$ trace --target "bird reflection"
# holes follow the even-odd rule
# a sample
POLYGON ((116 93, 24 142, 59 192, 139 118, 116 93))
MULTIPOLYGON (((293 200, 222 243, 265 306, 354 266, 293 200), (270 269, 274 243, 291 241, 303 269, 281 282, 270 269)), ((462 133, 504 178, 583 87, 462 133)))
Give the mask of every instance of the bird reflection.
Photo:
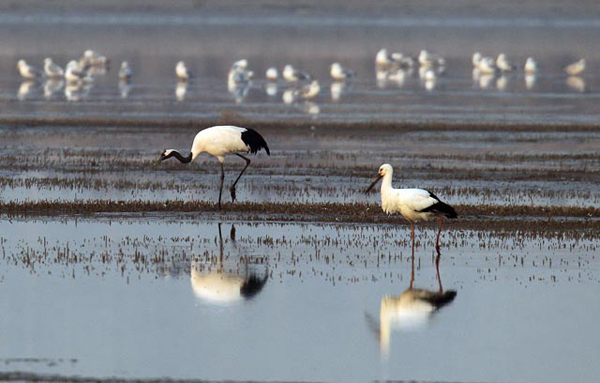
POLYGON ((177 101, 184 101, 186 96, 188 84, 187 81, 178 81, 177 83, 175 92, 177 101))
POLYGON ((415 288, 414 285, 414 271, 415 267, 414 256, 412 258, 410 283, 408 288, 398 296, 386 296, 382 298, 380 306, 380 315, 379 326, 373 326, 379 336, 380 348, 382 354, 386 359, 389 354, 391 339, 391 334, 394 330, 407 331, 412 331, 425 328, 433 316, 438 310, 452 302, 457 295, 456 291, 452 290, 444 291, 441 280, 439 270, 439 262, 441 254, 438 250, 435 262, 438 283, 438 287, 437 291, 415 288))
MULTIPOLYGON (((268 271, 266 265, 262 271, 257 270, 258 264, 250 265, 247 260, 240 265, 233 265, 233 267, 227 267, 223 261, 223 249, 222 224, 218 223, 218 228, 220 252, 219 258, 216 263, 206 264, 198 262, 193 263, 191 269, 191 283, 194 294, 199 298, 209 303, 216 304, 231 304, 243 300, 248 300, 254 297, 262 291, 268 279, 268 271)), ((230 236, 231 241, 235 243, 235 226, 232 225, 230 236)))
POLYGON ((566 81, 567 86, 573 90, 579 92, 585 92, 586 88, 586 84, 583 78, 576 76, 569 76, 566 81))
POLYGON ((22 82, 17 92, 17 95, 18 99, 22 101, 32 97, 37 91, 38 85, 33 81, 28 80, 22 82))
POLYGON ((129 80, 125 78, 124 79, 120 79, 118 85, 120 94, 122 99, 128 98, 130 91, 131 93, 132 86, 129 80))
POLYGON ((58 95, 64 86, 64 80, 60 79, 47 79, 44 85, 44 97, 47 99, 51 99, 58 95))

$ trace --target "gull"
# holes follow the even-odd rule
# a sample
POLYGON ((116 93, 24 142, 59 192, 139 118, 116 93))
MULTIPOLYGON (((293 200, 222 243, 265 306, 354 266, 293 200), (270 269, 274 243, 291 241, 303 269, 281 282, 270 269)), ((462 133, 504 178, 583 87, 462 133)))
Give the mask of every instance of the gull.
POLYGON ((585 70, 586 66, 585 58, 584 60, 583 58, 569 65, 564 68, 564 72, 571 76, 576 76, 580 74, 585 70))
POLYGON ((505 54, 501 53, 502 54, 499 54, 496 61, 496 65, 502 72, 506 72, 514 70, 516 67, 510 63, 505 54))
POLYGON ((527 73, 532 74, 537 72, 537 64, 535 60, 532 57, 528 57, 530 58, 527 58, 524 68, 525 73, 527 73))
POLYGON ((312 78, 308 73, 300 71, 296 69, 291 65, 290 66, 289 64, 285 66, 282 74, 284 79, 289 82, 294 82, 304 80, 311 80, 312 78))
POLYGON ((445 65, 445 59, 444 59, 438 55, 432 53, 427 51, 428 50, 421 50, 418 59, 419 62, 422 66, 431 67, 436 65, 443 66, 445 65))
POLYGON ((480 52, 475 52, 472 57, 472 61, 473 67, 478 68, 480 62, 483 56, 482 55, 480 52))
POLYGON ((306 85, 299 89, 289 89, 284 92, 283 97, 283 101, 287 104, 291 104, 295 102, 299 99, 309 100, 315 97, 319 94, 320 90, 320 85, 318 81, 314 79, 310 84, 306 85))
POLYGON ((129 81, 133 75, 133 72, 129 65, 127 61, 123 61, 120 68, 119 73, 119 77, 120 79, 125 81, 129 81))
POLYGON ((331 65, 330 70, 330 74, 333 79, 336 80, 343 80, 354 77, 356 75, 353 71, 343 67, 340 63, 336 62, 332 64, 331 65))
POLYGON ((176 75, 179 81, 182 82, 188 81, 189 79, 193 77, 192 73, 188 71, 186 65, 183 61, 179 61, 176 65, 175 70, 176 75))
POLYGON ((269 67, 271 68, 268 68, 265 74, 267 79, 272 81, 276 81, 278 79, 279 75, 277 68, 273 67, 269 67))
POLYGON ((489 57, 484 57, 479 61, 477 69, 479 69, 480 73, 483 74, 495 74, 496 70, 496 66, 495 66, 493 58, 489 57))
POLYGON ((27 64, 25 60, 19 60, 17 64, 17 68, 20 74, 23 78, 29 79, 33 79, 38 78, 43 76, 42 72, 40 71, 36 68, 28 64, 27 64))
POLYGON ((60 78, 64 77, 64 71, 59 65, 55 64, 51 58, 45 58, 44 63, 44 71, 47 77, 52 78, 60 78))
POLYGON ((82 60, 83 58, 83 61, 92 66, 105 65, 107 64, 109 60, 104 56, 97 52, 92 50, 86 50, 83 55, 82 60))
POLYGON ((81 82, 83 81, 87 82, 92 81, 92 78, 81 70, 76 60, 72 60, 67 63, 65 70, 65 78, 67 82, 72 84, 81 82))
POLYGON ((404 57, 403 53, 389 53, 386 48, 382 48, 377 52, 375 59, 376 66, 379 68, 387 68, 400 65, 413 66, 413 59, 409 57, 404 57))

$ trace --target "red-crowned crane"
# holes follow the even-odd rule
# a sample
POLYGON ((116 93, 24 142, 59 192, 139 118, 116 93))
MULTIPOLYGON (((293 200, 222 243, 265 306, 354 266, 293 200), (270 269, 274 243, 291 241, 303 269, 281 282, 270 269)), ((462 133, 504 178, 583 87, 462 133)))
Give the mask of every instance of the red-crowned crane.
POLYGON ((246 164, 230 188, 232 202, 235 201, 236 195, 235 189, 239 180, 252 161, 243 155, 249 153, 255 154, 263 148, 269 156, 270 151, 266 142, 262 136, 253 129, 234 126, 214 126, 202 130, 198 132, 193 141, 189 155, 184 156, 176 150, 172 149, 166 149, 161 153, 160 162, 169 158, 174 157, 183 163, 189 163, 195 160, 199 154, 205 152, 217 158, 221 167, 220 185, 218 205, 221 210, 221 200, 224 177, 224 165, 225 155, 234 154, 246 161, 246 164))

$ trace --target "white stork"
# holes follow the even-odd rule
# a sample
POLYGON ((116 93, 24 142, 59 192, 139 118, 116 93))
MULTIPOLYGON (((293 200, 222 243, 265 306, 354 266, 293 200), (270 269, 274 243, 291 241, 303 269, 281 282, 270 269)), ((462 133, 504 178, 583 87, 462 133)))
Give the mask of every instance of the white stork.
POLYGON ((396 213, 400 213, 409 223, 411 227, 412 251, 414 256, 415 237, 414 230, 414 221, 429 220, 437 216, 439 222, 439 226, 436 243, 436 249, 439 253, 439 240, 444 217, 451 218, 457 218, 457 214, 451 206, 443 202, 435 195, 429 191, 422 189, 410 188, 412 189, 396 189, 392 187, 392 183, 393 167, 388 164, 384 164, 379 167, 378 176, 368 188, 365 193, 367 193, 383 178, 381 189, 381 201, 383 211, 389 214, 396 213))
POLYGON ((263 148, 269 156, 270 151, 266 142, 262 136, 253 129, 234 126, 214 126, 202 130, 195 136, 189 155, 184 156, 176 150, 172 149, 165 149, 161 154, 159 162, 175 156, 181 163, 189 163, 195 160, 201 153, 205 152, 217 158, 221 167, 220 185, 218 205, 221 210, 221 200, 224 177, 224 167, 225 155, 234 154, 246 161, 246 164, 230 188, 232 202, 235 201, 236 195, 235 188, 239 180, 252 161, 241 153, 250 153, 255 154, 263 148))

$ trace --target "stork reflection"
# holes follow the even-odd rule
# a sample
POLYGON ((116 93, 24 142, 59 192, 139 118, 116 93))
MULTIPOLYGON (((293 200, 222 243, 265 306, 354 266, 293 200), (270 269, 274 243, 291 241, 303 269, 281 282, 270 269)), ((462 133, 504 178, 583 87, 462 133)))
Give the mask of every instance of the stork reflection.
POLYGON ((415 274, 415 261, 413 256, 411 260, 411 274, 410 283, 407 289, 398 296, 384 296, 381 301, 379 326, 375 330, 379 336, 381 354, 386 358, 389 354, 392 332, 396 330, 403 331, 412 331, 427 327, 433 316, 443 307, 451 303, 455 298, 457 294, 454 290, 444 291, 439 270, 439 263, 441 255, 438 249, 435 262, 438 285, 437 291, 415 288, 414 286, 415 274))
MULTIPOLYGON (((200 299, 209 303, 218 304, 231 304, 243 300, 247 300, 251 299, 261 292, 265 285, 268 279, 268 271, 266 265, 256 264, 250 264, 247 258, 235 264, 227 265, 224 262, 224 245, 222 233, 222 224, 218 223, 218 228, 219 250, 219 258, 214 262, 205 263, 201 262, 193 262, 191 266, 191 283, 194 294, 200 299)), ((235 245, 235 226, 231 226, 230 239, 235 245)))

